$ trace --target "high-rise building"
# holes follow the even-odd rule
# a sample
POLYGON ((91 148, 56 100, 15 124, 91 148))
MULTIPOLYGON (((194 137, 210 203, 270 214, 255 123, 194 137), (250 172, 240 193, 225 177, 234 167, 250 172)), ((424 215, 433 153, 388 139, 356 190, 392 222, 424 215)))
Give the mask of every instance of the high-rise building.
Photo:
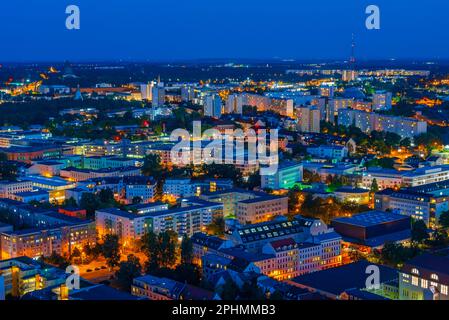
POLYGON ((158 82, 157 85, 153 86, 152 89, 152 106, 155 107, 159 107, 164 105, 165 101, 165 90, 164 83, 160 82, 158 82))
POLYGON ((243 110, 244 100, 245 100, 243 95, 236 94, 232 94, 231 96, 230 94, 226 102, 225 112, 227 113, 231 113, 242 114, 243 110))
POLYGON ((335 91, 335 86, 331 85, 321 85, 319 89, 320 96, 325 97, 333 98, 335 91))
POLYGON ((190 86, 184 86, 182 87, 181 88, 181 100, 184 102, 189 102, 194 100, 195 96, 194 87, 190 86))
POLYGON ((391 92, 381 91, 377 91, 373 94, 372 111, 376 111, 389 110, 392 108, 392 94, 391 92))
POLYGON ((298 123, 297 124, 299 131, 304 132, 311 132, 320 133, 320 111, 317 107, 309 106, 301 106, 296 109, 296 114, 298 123))
POLYGON ((152 96, 154 83, 152 82, 148 82, 148 83, 140 85, 140 88, 142 99, 143 100, 151 101, 152 100, 152 96))
POLYGON ((334 99, 330 99, 328 103, 328 106, 326 112, 326 121, 333 123, 335 123, 335 118, 338 114, 339 109, 345 109, 351 107, 352 107, 354 100, 351 98, 336 98, 334 99))
POLYGON ((358 72, 354 70, 343 70, 342 75, 342 80, 346 82, 354 81, 356 80, 358 76, 358 72))
POLYGON ((243 94, 243 100, 242 104, 252 106, 257 108, 257 111, 261 112, 270 111, 281 115, 287 117, 294 118, 294 100, 285 98, 274 98, 267 96, 260 95, 254 94, 243 94))
POLYGON ((205 100, 204 109, 204 116, 207 116, 216 118, 220 118, 220 117, 222 113, 222 101, 219 95, 217 94, 214 94, 206 96, 205 100))
POLYGON ((374 130, 378 131, 382 131, 395 133, 404 138, 406 137, 411 138, 423 133, 427 133, 427 123, 413 118, 400 117, 387 115, 383 115, 372 112, 368 112, 350 109, 341 109, 338 113, 338 124, 344 126, 348 127, 353 125, 366 133, 370 133, 374 130))
POLYGON ((310 104, 313 106, 317 107, 320 111, 320 119, 323 121, 327 121, 327 108, 328 98, 324 97, 319 97, 311 100, 310 104))

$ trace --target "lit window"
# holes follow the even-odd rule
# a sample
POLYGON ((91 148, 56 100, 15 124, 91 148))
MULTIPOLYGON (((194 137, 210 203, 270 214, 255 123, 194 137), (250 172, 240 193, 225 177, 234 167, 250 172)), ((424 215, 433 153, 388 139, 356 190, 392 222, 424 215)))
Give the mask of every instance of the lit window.
POLYGON ((413 275, 414 274, 419 275, 419 273, 418 269, 414 268, 412 270, 413 275))
POLYGON ((421 287, 423 288, 427 288, 428 286, 428 281, 424 279, 421 279, 421 287))
POLYGON ((441 294, 448 295, 448 286, 444 285, 441 285, 441 294))
POLYGON ((434 274, 432 274, 431 277, 431 279, 438 281, 439 277, 438 279, 438 275, 434 274))

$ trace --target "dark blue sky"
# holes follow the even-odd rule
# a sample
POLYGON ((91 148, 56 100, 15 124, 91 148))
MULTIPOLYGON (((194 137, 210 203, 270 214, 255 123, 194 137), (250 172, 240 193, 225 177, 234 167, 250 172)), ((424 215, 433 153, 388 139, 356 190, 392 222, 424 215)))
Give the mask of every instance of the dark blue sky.
POLYGON ((356 34, 358 59, 401 58, 415 58, 422 59, 449 58, 449 0, 443 0, 225 0, 69 0, 37 0, 15 1, 1 0, 0 5, 0 61, 101 60, 123 59, 130 60, 158 60, 216 58, 272 58, 323 59, 346 58, 350 55, 351 32, 356 34), (81 29, 76 31, 65 29, 65 7, 70 4, 79 5, 81 12, 81 29), (377 4, 381 10, 381 30, 366 30, 365 25, 365 7, 370 4, 377 4))

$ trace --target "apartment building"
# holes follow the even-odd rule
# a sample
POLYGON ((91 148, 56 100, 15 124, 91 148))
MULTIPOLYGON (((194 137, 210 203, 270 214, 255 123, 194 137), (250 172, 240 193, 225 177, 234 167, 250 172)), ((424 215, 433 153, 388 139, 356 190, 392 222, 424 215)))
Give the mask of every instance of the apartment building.
POLYGON ((438 165, 440 166, 427 167, 419 168, 413 171, 405 173, 403 177, 403 182, 404 186, 409 187, 414 187, 429 184, 440 182, 444 181, 449 180, 449 165, 438 165))
POLYGON ((313 156, 321 158, 332 159, 334 159, 340 161, 348 156, 348 150, 345 146, 335 145, 320 145, 322 146, 310 147, 307 148, 307 152, 313 156))
POLYGON ((413 219, 422 220, 429 226, 434 225, 438 220, 440 215, 444 212, 449 211, 449 196, 435 196, 431 194, 421 193, 406 189, 395 191, 388 189, 383 191, 382 191, 375 194, 375 209, 380 210, 390 210, 396 213, 412 217, 413 219))
POLYGON ((236 217, 240 223, 245 224, 249 224, 258 223, 270 220, 274 217, 278 216, 282 216, 288 214, 288 197, 275 196, 269 195, 265 195, 263 196, 259 196, 256 198, 239 201, 236 208, 236 217))
POLYGON ((150 231, 156 233, 164 232, 170 230, 174 231, 180 236, 186 234, 191 237, 194 233, 203 231, 212 221, 214 217, 223 215, 223 206, 220 204, 202 201, 201 204, 193 204, 178 208, 137 214, 121 210, 116 208, 102 209, 96 211, 96 223, 97 233, 101 236, 108 234, 116 234, 124 245, 132 245, 134 241, 141 238, 146 232, 150 231))
POLYGON ((98 170, 90 169, 82 169, 70 167, 70 168, 61 169, 60 173, 61 177, 76 182, 83 181, 95 178, 106 177, 113 177, 136 176, 141 175, 140 168, 134 167, 123 167, 107 169, 96 169, 98 170))
POLYGON ((399 300, 449 300, 449 271, 448 267, 449 263, 449 258, 425 253, 414 258, 406 262, 399 273, 399 300))
POLYGON ((197 180, 185 179, 166 179, 164 183, 163 189, 163 193, 169 195, 173 196, 177 198, 198 196, 206 192, 214 192, 233 188, 233 184, 232 180, 226 179, 197 180))
POLYGON ((0 181, 0 198, 10 198, 15 194, 24 192, 28 192, 33 190, 33 186, 32 182, 27 180, 19 181, 6 181, 2 180, 4 181, 0 181))
POLYGON ((363 188, 368 189, 372 188, 374 180, 380 190, 388 189, 389 188, 394 189, 398 189, 402 186, 403 182, 403 177, 404 173, 396 170, 390 169, 383 169, 371 168, 362 173, 362 179, 361 184, 363 188))
POLYGON ((365 133, 369 133, 374 130, 378 131, 382 131, 395 133, 404 138, 412 138, 420 134, 427 132, 427 123, 413 118, 400 117, 378 114, 376 113, 350 109, 342 109, 338 111, 338 124, 347 127, 354 125, 365 133))
POLYGON ((1 292, 4 296, 9 295, 15 298, 19 298, 30 292, 37 290, 41 290, 46 288, 60 285, 65 283, 68 275, 64 273, 64 271, 48 265, 44 265, 28 257, 21 256, 16 258, 1 260, 0 263, 0 287, 0 301, 1 299, 1 292))
POLYGON ((26 228, 13 231, 12 230, 0 232, 0 247, 1 259, 9 259, 24 256, 35 258, 42 256, 49 256, 54 252, 60 255, 67 256, 76 248, 81 249, 87 244, 92 244, 96 242, 95 223, 91 221, 88 221, 66 216, 55 212, 35 212, 22 206, 19 210, 10 209, 11 215, 26 215, 26 228))

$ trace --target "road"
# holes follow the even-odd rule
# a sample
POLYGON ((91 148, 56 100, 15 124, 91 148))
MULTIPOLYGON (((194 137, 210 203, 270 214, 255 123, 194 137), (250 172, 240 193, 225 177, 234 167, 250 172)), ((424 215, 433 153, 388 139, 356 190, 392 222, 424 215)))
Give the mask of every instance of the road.
MULTIPOLYGON (((107 280, 110 280, 111 276, 114 276, 117 268, 111 271, 107 265, 106 260, 100 257, 86 265, 78 265, 80 272, 80 276, 87 280, 97 283, 107 280)), ((142 253, 132 253, 138 257, 143 268, 146 260, 146 256, 142 253)), ((121 254, 121 261, 126 261, 127 258, 127 254, 121 254)))

